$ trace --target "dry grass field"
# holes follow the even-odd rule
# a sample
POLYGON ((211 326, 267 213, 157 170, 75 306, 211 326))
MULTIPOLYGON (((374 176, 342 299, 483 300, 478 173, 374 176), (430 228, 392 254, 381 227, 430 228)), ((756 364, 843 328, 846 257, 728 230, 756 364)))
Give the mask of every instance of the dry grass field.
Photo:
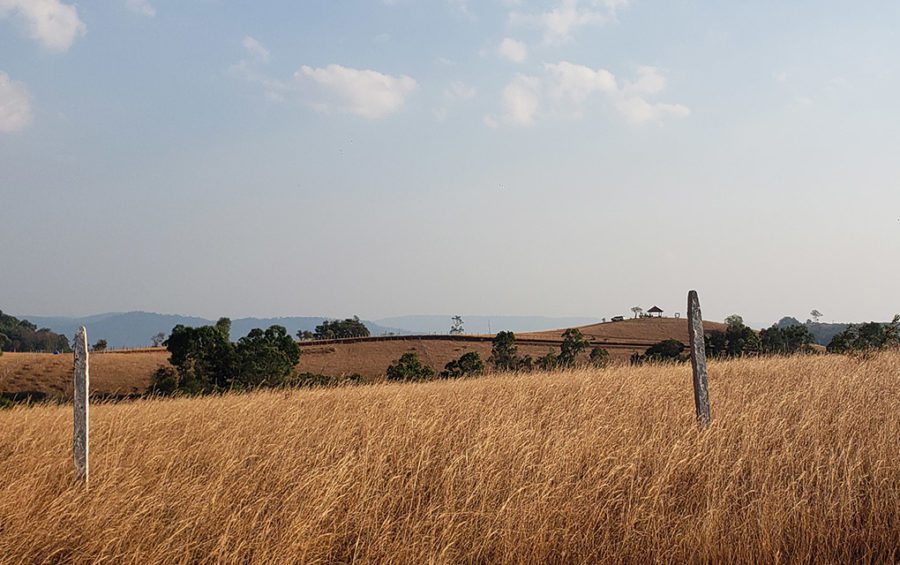
MULTIPOLYGON (((372 339, 358 342, 321 345, 311 342, 301 343, 301 360, 296 371, 323 374, 336 377, 359 374, 371 382, 382 380, 387 367, 404 353, 411 351, 416 352, 424 362, 439 371, 449 362, 470 351, 477 351, 485 361, 491 352, 491 342, 456 341, 449 338, 436 340, 428 335, 429 339, 406 338, 397 340, 372 339)), ((0 393, 36 393, 54 398, 71 398, 72 355, 20 353, 7 353, 0 357, 0 393)), ((158 367, 168 365, 168 352, 162 348, 128 351, 113 351, 91 355, 92 390, 97 394, 117 396, 130 395, 144 392, 149 384, 151 376, 158 367)), ((587 338, 595 345, 607 347, 613 360, 627 360, 633 352, 643 352, 652 343, 672 338, 688 343, 686 319, 654 318, 592 325, 581 328, 587 338), (632 342, 633 346, 613 346, 608 343, 632 342)), ((519 353, 537 358, 554 349, 558 352, 558 343, 528 344, 525 340, 561 341, 562 330, 519 334, 519 353)), ((705 321, 706 330, 724 329, 724 325, 705 321)))
POLYGON ((825 356, 715 362, 711 366, 712 427, 704 433, 695 426, 688 365, 625 367, 522 376, 504 375, 464 381, 236 395, 99 405, 92 408, 91 481, 89 490, 72 484, 71 406, 19 407, 0 412, 0 556, 3 563, 339 563, 352 562, 441 563, 601 563, 634 562, 806 563, 897 562, 900 550, 900 353, 861 359, 825 356))

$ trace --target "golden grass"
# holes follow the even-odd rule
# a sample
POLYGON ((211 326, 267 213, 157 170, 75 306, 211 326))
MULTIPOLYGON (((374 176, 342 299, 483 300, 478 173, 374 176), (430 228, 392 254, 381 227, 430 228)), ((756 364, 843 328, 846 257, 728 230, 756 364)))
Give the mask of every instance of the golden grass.
POLYGON ((688 367, 629 367, 410 385, 387 385, 284 393, 271 392, 198 399, 150 400, 94 407, 90 490, 71 484, 71 407, 18 408, 0 413, 0 559, 3 563, 384 562, 422 563, 803 562, 897 561, 900 548, 900 354, 883 354, 865 361, 836 356, 732 361, 713 364, 710 384, 714 423, 706 433, 695 427, 688 367))

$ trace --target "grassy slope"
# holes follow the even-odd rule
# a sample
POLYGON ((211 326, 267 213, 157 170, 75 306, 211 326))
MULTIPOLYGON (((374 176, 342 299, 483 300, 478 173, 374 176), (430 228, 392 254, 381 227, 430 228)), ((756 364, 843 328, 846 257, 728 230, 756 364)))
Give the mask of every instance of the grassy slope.
POLYGON ((0 413, 0 552, 5 562, 94 561, 125 563, 168 562, 344 562, 348 561, 533 563, 642 561, 821 562, 900 559, 900 354, 887 354, 865 361, 836 356, 732 361, 711 364, 714 426, 703 434, 694 425, 688 366, 620 368, 597 371, 494 377, 468 381, 150 401, 98 406, 93 409, 92 480, 89 492, 71 485, 71 409, 67 407, 18 408, 0 413))

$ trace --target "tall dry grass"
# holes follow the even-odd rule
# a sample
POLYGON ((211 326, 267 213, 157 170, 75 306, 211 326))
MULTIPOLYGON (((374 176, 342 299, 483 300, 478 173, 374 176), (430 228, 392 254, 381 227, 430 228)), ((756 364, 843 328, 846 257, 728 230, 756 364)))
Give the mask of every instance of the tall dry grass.
POLYGON ((448 382, 139 402, 93 408, 92 481, 87 491, 72 484, 70 407, 20 408, 0 413, 0 559, 3 563, 386 562, 424 563, 621 562, 891 562, 900 557, 900 355, 887 353, 865 361, 836 357, 747 360, 712 364, 710 384, 714 424, 705 434, 695 427, 688 367, 629 367, 448 382))

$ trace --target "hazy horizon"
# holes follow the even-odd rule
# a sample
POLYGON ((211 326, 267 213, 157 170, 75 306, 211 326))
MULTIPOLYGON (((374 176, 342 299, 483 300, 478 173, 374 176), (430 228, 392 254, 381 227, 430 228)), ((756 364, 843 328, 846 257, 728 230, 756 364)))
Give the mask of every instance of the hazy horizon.
POLYGON ((803 321, 815 307, 826 321, 886 320, 899 311, 900 262, 900 145, 896 101, 900 96, 900 4, 884 0, 853 6, 836 2, 695 3, 630 0, 399 0, 231 5, 140 0, 77 4, 67 0, 0 0, 0 310, 44 317, 141 310, 206 317, 358 316, 371 320, 435 312, 564 317, 629 316, 632 304, 684 313, 688 289, 698 289, 706 320, 720 320, 734 312, 757 324, 791 315, 803 321))

